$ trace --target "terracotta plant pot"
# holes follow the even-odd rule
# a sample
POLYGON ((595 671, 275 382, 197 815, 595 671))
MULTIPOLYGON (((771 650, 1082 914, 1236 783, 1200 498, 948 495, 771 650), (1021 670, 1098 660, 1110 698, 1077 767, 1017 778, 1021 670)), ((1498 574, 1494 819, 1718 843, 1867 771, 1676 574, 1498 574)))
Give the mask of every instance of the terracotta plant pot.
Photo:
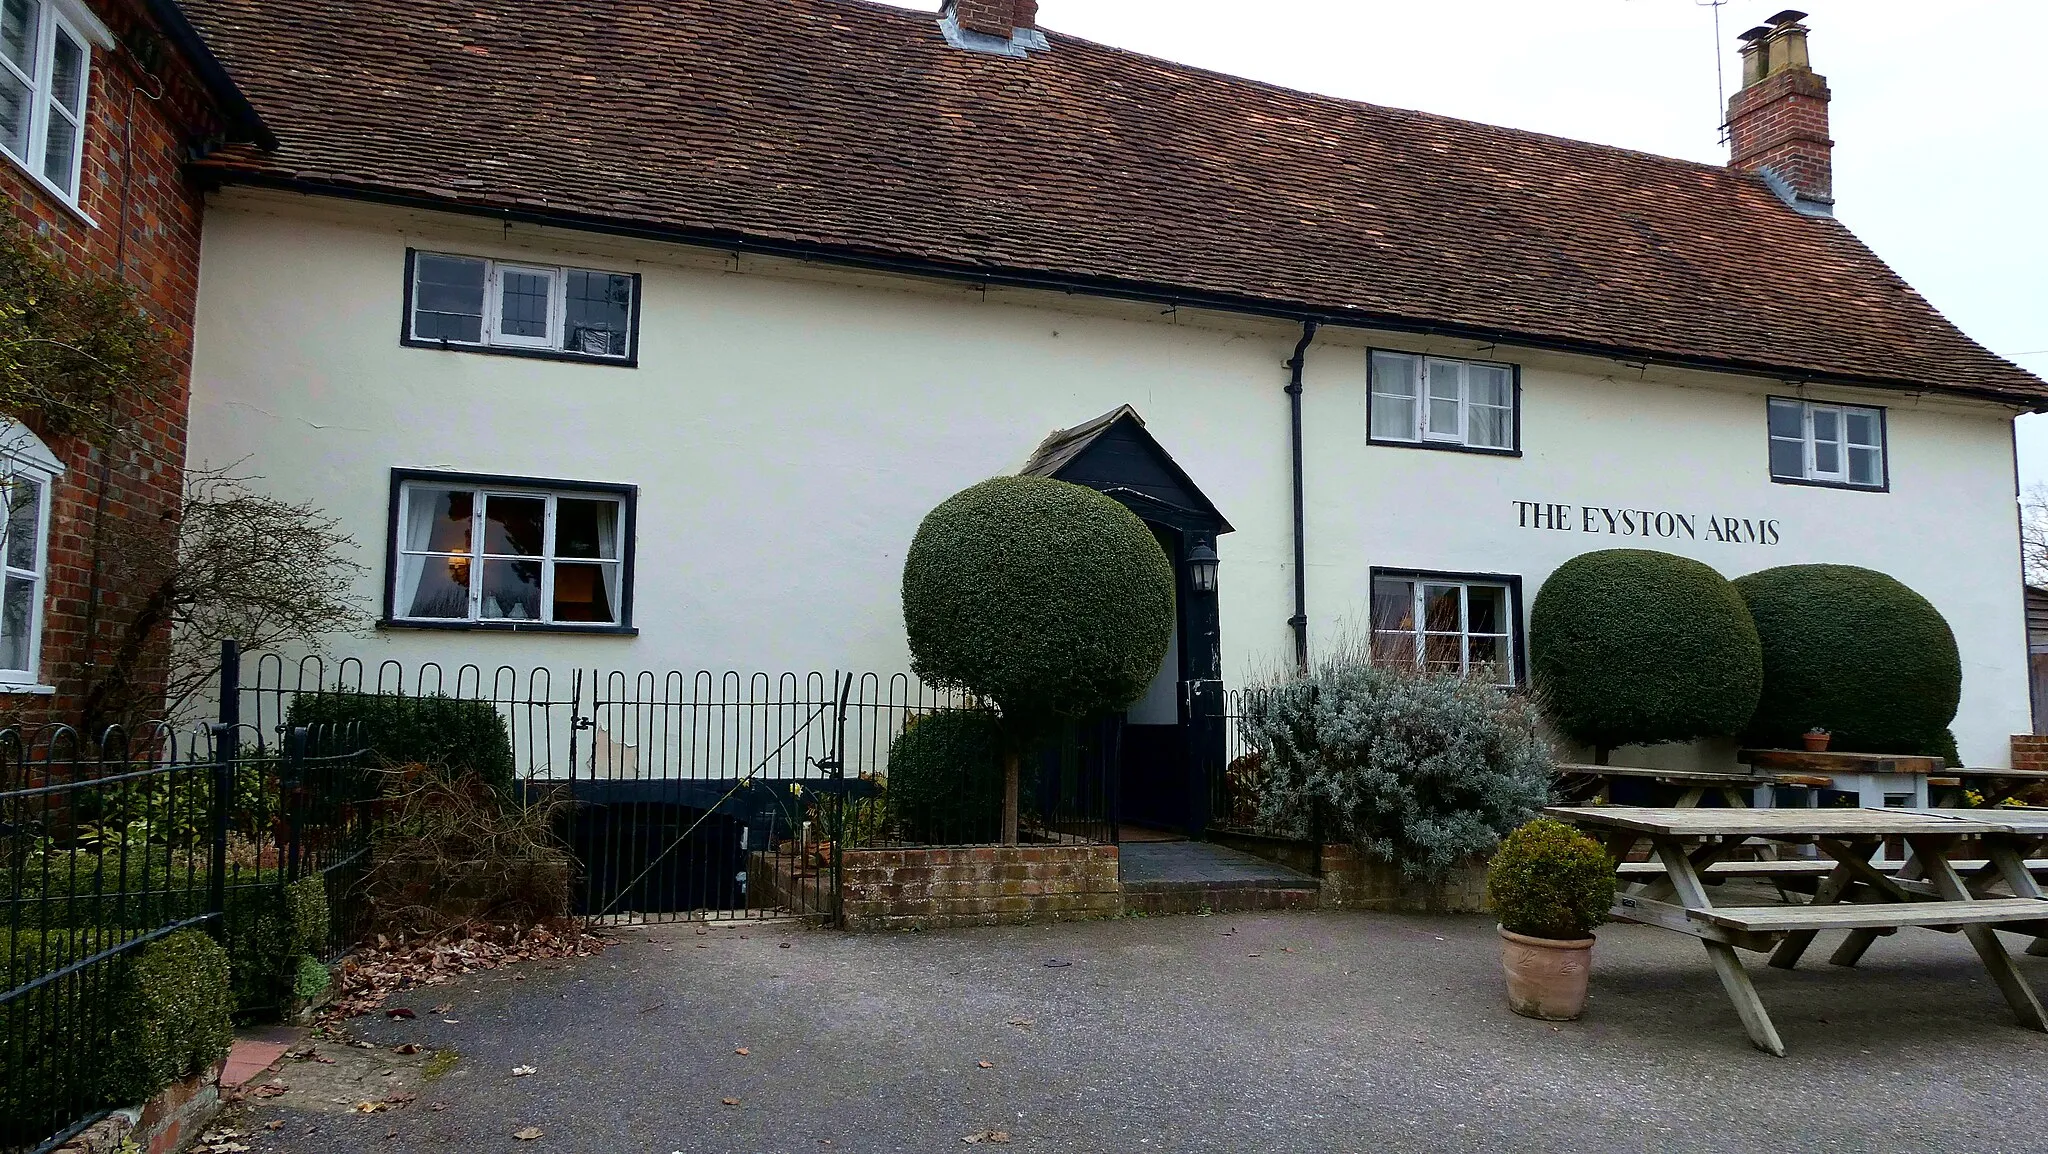
POLYGON ((1503 963, 1510 1007, 1516 1014, 1549 1021, 1575 1020, 1582 1015, 1587 995, 1591 949, 1596 939, 1556 940, 1527 936, 1498 928, 1503 941, 1503 963))
POLYGON ((1803 735, 1804 749, 1809 752, 1825 752, 1828 748, 1832 734, 1824 732, 1818 733, 1810 732, 1803 735))

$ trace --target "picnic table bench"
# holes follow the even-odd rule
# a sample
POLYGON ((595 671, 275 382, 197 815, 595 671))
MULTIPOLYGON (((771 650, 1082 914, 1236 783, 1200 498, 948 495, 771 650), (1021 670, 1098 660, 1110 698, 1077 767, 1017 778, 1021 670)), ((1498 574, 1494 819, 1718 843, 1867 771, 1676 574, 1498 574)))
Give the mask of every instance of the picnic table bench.
POLYGON ((1772 965, 1791 969, 1820 930, 1847 929, 1866 946, 1879 934, 1915 925, 1963 932, 2023 1026, 2048 1032, 2048 1011, 2018 971, 1993 927, 2036 927, 2048 922, 2048 905, 2017 847, 2048 836, 2048 810, 2035 817, 1979 819, 1986 811, 1930 812, 1896 808, 1729 809, 1552 806, 1545 813, 1581 827, 1600 839, 1618 862, 1646 839, 1665 872, 1617 893, 1611 916, 1687 934, 1701 941, 1753 1044, 1781 1057, 1785 1046, 1740 960, 1737 948, 1770 953, 1772 965), (1716 906, 1708 896, 1702 870, 1710 870, 1725 854, 1752 838, 1815 845, 1833 861, 1809 905, 1716 906), (1989 881, 1965 882, 1950 858, 1957 846, 1972 840, 1984 847, 1990 873, 2012 890, 2012 897, 1989 896, 1989 881), (1887 838, 1902 838, 1913 852, 1899 880, 1871 861, 1887 838))

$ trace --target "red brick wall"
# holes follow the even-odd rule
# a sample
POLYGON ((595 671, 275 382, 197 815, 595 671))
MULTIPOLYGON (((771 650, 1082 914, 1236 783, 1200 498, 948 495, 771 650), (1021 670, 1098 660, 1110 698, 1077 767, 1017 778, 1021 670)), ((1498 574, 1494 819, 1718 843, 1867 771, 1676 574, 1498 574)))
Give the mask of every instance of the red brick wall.
POLYGON ((955 15, 962 27, 987 34, 1008 37, 1017 28, 1035 28, 1037 13, 1037 0, 957 0, 955 15))
POLYGON ((845 927, 851 930, 914 929, 1113 917, 1122 912, 1122 891, 1118 875, 1118 851, 1115 845, 1078 845, 1070 846, 1011 846, 845 851, 842 860, 841 901, 845 927))
POLYGON ((1768 166, 1804 197, 1832 201, 1831 140, 1829 133, 1829 91, 1824 78, 1807 69, 1794 68, 1768 77, 1737 92, 1729 104, 1729 128, 1731 136, 1731 167, 1753 172, 1768 166))
POLYGON ((2013 735, 2010 740, 2012 768, 2023 770, 2048 770, 2048 736, 2026 735, 2013 735))
MULTIPOLYGON (((125 414, 135 435, 107 455, 78 438, 53 438, 51 447, 67 467, 53 494, 50 561, 41 658, 43 682, 57 686, 56 697, 0 696, 0 717, 32 723, 80 720, 88 683, 97 680, 146 595, 141 589, 100 586, 90 646, 86 630, 95 526, 107 536, 176 517, 181 493, 189 393, 189 367, 198 271, 202 199, 182 170, 193 143, 218 133, 220 123, 203 88, 131 0, 105 0, 92 6, 125 46, 109 51, 94 46, 79 205, 89 224, 6 158, 0 156, 0 192, 29 236, 73 270, 123 280, 137 290, 172 342, 178 374, 155 396, 139 399, 125 414), (155 75, 143 68, 130 44, 155 60, 155 75)), ((161 636, 150 647, 150 664, 161 663, 161 636)), ((156 710, 144 686, 142 712, 156 710)))

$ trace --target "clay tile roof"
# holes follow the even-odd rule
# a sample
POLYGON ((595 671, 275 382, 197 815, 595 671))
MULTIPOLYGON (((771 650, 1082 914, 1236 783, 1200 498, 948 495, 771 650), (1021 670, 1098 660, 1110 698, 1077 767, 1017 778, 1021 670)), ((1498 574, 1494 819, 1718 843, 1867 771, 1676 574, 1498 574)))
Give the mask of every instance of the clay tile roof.
POLYGON ((1724 168, 1277 88, 1053 34, 1050 49, 1019 60, 950 48, 932 15, 849 0, 565 0, 187 0, 184 7, 283 144, 276 152, 230 147, 207 161, 221 179, 386 196, 705 241, 1215 305, 1802 378, 1956 392, 2048 408, 2048 384, 1966 338, 1837 221, 1795 214, 1760 179, 1724 168))

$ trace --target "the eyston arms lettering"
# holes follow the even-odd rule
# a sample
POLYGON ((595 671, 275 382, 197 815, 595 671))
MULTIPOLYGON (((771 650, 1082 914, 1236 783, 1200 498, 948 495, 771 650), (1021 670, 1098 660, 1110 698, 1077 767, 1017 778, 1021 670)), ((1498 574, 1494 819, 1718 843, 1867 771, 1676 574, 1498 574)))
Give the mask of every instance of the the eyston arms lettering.
POLYGON ((1774 519, 1759 519, 1621 507, 1588 506, 1516 500, 1514 504, 1519 528, 1588 533, 1626 537, 1676 539, 1771 546, 1781 543, 1781 521, 1774 519))

